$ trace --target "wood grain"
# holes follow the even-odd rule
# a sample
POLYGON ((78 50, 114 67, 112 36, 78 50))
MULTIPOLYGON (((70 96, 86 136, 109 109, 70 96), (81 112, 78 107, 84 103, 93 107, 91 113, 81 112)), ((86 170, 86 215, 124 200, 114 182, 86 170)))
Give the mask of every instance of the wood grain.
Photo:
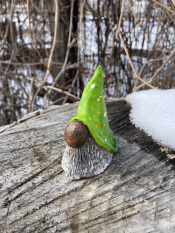
POLYGON ((13 126, 0 134, 0 233, 23 232, 74 232, 104 233, 120 232, 125 233, 158 232, 175 233, 175 186, 174 182, 175 172, 175 153, 162 148, 143 132, 132 125, 129 119, 130 108, 125 101, 114 101, 107 103, 108 117, 110 126, 113 133, 119 144, 119 151, 114 155, 111 163, 104 173, 97 176, 76 181, 71 181, 66 177, 61 165, 61 160, 66 144, 64 138, 64 130, 69 120, 77 113, 78 103, 56 108, 33 117, 13 126))

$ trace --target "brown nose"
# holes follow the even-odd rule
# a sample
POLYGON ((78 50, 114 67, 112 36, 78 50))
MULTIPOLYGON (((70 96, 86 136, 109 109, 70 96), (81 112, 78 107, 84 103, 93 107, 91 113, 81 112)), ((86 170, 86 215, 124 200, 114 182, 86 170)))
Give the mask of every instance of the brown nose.
POLYGON ((88 136, 88 129, 86 125, 80 121, 76 120, 70 122, 67 126, 65 130, 64 135, 66 141, 69 146, 74 148, 78 148, 82 147, 86 140, 88 136))

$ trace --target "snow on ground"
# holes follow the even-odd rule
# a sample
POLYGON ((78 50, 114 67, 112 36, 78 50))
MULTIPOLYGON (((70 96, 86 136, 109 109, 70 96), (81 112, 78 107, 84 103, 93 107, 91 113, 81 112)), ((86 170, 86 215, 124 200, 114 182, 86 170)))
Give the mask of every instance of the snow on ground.
POLYGON ((147 90, 133 93, 126 96, 125 100, 132 105, 132 109, 130 114, 130 118, 133 124, 134 124, 145 132, 152 137, 155 141, 164 146, 167 146, 175 150, 175 89, 165 90, 153 90, 147 90))

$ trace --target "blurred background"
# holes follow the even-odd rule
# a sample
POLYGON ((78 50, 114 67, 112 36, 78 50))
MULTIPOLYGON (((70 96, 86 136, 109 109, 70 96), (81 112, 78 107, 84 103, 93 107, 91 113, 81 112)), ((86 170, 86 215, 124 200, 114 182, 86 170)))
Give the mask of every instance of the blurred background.
POLYGON ((151 88, 136 77, 138 76, 155 87, 162 89, 170 89, 175 88, 175 11, 174 0, 132 0, 77 0, 73 1, 69 0, 32 0, 28 1, 20 0, 0 0, 0 126, 8 124, 21 118, 30 112, 40 109, 46 109, 53 105, 69 103, 80 100, 84 88, 88 81, 99 64, 102 65, 104 72, 104 98, 117 98, 124 97, 131 92, 151 88), (123 40, 123 43, 117 32, 119 25, 120 20, 120 34, 123 40), (130 58, 135 71, 135 73, 128 59, 130 58), (124 11, 122 11, 122 2, 124 11), (125 48, 128 52, 127 56, 125 48))

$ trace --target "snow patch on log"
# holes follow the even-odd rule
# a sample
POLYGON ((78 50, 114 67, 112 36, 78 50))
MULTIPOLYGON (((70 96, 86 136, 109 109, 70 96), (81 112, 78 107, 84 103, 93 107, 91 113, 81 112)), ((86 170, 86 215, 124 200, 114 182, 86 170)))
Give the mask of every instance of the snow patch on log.
POLYGON ((132 105, 130 116, 131 122, 144 131, 149 135, 158 143, 164 146, 167 146, 174 150, 175 148, 175 107, 174 109, 175 103, 175 89, 167 90, 157 90, 148 90, 137 92, 130 94, 124 99, 132 105))

